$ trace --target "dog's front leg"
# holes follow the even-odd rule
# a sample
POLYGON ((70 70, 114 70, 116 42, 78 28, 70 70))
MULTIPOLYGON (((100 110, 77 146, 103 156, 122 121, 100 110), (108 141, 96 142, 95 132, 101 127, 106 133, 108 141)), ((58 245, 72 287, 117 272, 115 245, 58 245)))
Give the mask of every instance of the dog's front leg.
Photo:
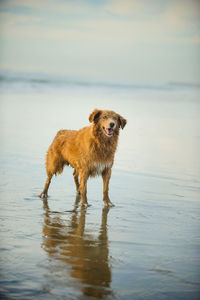
POLYGON ((102 174, 103 182, 103 197, 104 205, 107 206, 113 206, 115 205, 111 202, 108 194, 109 190, 109 183, 111 175, 111 168, 106 168, 102 174))
POLYGON ((78 178, 79 173, 78 173, 76 169, 74 169, 73 176, 74 176, 74 180, 76 187, 76 191, 79 195, 80 194, 79 187, 80 186, 78 178))
POLYGON ((81 205, 86 207, 88 206, 87 199, 87 185, 88 175, 86 173, 82 172, 79 173, 80 179, 80 186, 79 186, 81 197, 81 205))

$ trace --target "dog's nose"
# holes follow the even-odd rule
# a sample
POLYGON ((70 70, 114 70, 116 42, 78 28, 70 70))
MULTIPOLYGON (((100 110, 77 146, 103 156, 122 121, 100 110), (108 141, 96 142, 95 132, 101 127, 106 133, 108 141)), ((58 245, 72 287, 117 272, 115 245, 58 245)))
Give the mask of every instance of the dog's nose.
POLYGON ((111 122, 110 124, 110 128, 113 128, 115 125, 115 123, 111 122))

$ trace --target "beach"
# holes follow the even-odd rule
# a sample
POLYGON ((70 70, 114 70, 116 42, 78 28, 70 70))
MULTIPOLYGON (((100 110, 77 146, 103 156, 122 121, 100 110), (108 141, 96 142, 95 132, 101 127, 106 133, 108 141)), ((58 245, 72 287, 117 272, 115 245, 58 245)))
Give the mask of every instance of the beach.
POLYGON ((130 299, 143 300, 200 299, 200 218, 199 214, 200 202, 200 137, 199 133, 200 91, 199 87, 183 85, 146 86, 138 85, 134 86, 96 85, 64 82, 60 84, 38 80, 25 82, 2 81, 0 91, 0 157, 1 163, 0 196, 1 207, 0 282, 0 299, 130 299), (50 187, 48 200, 43 200, 38 197, 42 190, 46 178, 45 167, 45 154, 57 131, 61 129, 78 129, 89 125, 88 117, 94 108, 105 109, 112 109, 127 119, 127 126, 121 131, 110 183, 110 197, 115 206, 109 209, 104 208, 102 198, 102 179, 98 177, 88 181, 88 201, 91 206, 86 209, 82 209, 76 196, 71 167, 66 167, 62 175, 54 178, 50 187))

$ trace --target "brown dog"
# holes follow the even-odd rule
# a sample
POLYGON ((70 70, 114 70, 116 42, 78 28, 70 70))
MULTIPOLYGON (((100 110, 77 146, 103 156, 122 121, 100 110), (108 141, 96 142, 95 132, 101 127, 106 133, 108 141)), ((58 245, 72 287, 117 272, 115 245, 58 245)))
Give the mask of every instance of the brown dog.
POLYGON ((89 177, 93 177, 97 175, 102 175, 103 181, 103 200, 105 205, 112 205, 108 194, 110 175, 111 177, 111 170, 114 160, 114 156, 117 146, 120 126, 123 129, 126 124, 126 120, 118 114, 112 111, 95 109, 89 116, 89 120, 93 124, 78 130, 59 130, 47 152, 46 159, 46 165, 47 179, 43 190, 39 197, 46 198, 51 179, 53 175, 61 174, 65 165, 70 165, 75 169, 73 174, 77 192, 81 194, 81 203, 83 206, 87 206, 87 181, 89 177), (80 185, 79 182, 79 177, 80 179, 80 185))

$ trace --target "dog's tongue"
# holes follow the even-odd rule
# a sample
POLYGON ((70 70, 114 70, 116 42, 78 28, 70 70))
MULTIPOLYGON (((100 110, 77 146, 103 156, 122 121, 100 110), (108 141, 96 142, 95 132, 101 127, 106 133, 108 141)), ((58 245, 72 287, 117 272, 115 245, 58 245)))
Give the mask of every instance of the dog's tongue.
POLYGON ((107 132, 110 136, 111 135, 113 134, 113 129, 109 128, 108 127, 107 132))

